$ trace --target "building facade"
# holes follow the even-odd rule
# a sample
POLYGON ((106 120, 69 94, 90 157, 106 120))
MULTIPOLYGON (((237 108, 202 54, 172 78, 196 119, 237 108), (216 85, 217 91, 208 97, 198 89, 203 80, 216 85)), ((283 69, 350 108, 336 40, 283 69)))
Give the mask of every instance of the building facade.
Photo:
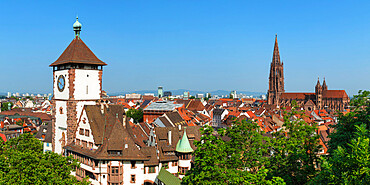
POLYGON ((306 110, 310 111, 318 109, 337 110, 341 110, 345 109, 348 105, 350 100, 345 90, 329 90, 325 80, 325 78, 322 85, 320 83, 319 78, 315 87, 315 92, 311 93, 286 93, 284 87, 284 71, 283 62, 280 61, 279 47, 278 46, 277 36, 276 35, 273 56, 270 68, 269 83, 269 88, 267 98, 267 102, 269 105, 273 105, 277 107, 281 107, 292 106, 292 101, 296 102, 297 106, 304 108, 306 110))
POLYGON ((95 56, 95 55, 80 38, 81 24, 79 23, 77 19, 73 26, 75 33, 75 37, 66 49, 58 59, 49 66, 53 68, 53 95, 52 132, 52 145, 53 151, 60 154, 63 153, 63 147, 70 143, 74 140, 74 133, 77 127, 77 123, 81 113, 84 105, 95 105, 96 101, 101 99, 102 85, 102 66, 107 65, 95 56))

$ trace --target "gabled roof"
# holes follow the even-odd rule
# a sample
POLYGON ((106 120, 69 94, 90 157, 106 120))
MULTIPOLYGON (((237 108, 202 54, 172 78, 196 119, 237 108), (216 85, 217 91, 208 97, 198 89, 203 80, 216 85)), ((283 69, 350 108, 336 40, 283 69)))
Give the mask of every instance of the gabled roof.
POLYGON ((200 100, 192 100, 186 105, 186 109, 193 111, 203 111, 205 108, 203 104, 200 100))
POLYGON ((348 96, 345 91, 346 90, 325 90, 327 91, 323 91, 323 98, 348 98, 348 96))
POLYGON ((143 153, 142 153, 135 142, 134 135, 131 127, 127 119, 123 115, 123 107, 119 105, 111 105, 108 107, 104 107, 104 113, 101 112, 101 107, 98 105, 85 105, 84 109, 87 115, 94 140, 95 144, 100 146, 95 150, 87 148, 82 146, 76 145, 72 143, 64 147, 65 148, 72 151, 91 157, 95 159, 105 159, 128 160, 143 160, 141 161, 151 160, 143 153), (121 154, 112 153, 112 151, 119 151, 121 154))
POLYGON ((73 40, 61 55, 56 61, 51 64, 50 63, 50 67, 68 63, 81 64, 104 65, 108 65, 102 61, 95 56, 95 55, 79 37, 75 37, 73 40))

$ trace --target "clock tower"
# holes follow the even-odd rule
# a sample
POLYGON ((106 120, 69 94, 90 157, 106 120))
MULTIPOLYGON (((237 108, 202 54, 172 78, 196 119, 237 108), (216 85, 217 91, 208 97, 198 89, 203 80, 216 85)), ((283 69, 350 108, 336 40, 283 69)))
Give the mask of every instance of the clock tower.
POLYGON ((53 100, 52 123, 52 143, 53 151, 60 154, 64 151, 62 147, 74 141, 74 134, 76 131, 78 122, 84 105, 95 105, 97 101, 101 98, 102 90, 102 74, 103 66, 108 65, 95 56, 95 55, 80 38, 81 26, 77 17, 73 27, 75 33, 75 37, 58 59, 49 66, 53 68, 53 100))

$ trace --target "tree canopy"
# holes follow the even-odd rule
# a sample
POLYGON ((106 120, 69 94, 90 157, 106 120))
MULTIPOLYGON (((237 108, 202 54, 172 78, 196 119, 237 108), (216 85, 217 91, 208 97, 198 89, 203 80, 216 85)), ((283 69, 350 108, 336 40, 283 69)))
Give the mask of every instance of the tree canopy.
POLYGON ((127 117, 133 118, 135 123, 139 123, 139 122, 143 121, 143 111, 140 109, 129 109, 126 113, 127 117))
POLYGON ((43 153, 41 141, 35 138, 30 134, 23 134, 18 137, 9 140, 4 143, 0 138, 0 184, 40 184, 79 184, 84 185, 90 184, 86 181, 77 181, 76 178, 71 175, 71 171, 74 171, 78 165, 77 161, 70 157, 64 157, 58 154, 50 152, 43 153))
POLYGON ((268 170, 263 167, 268 149, 268 145, 266 145, 267 137, 264 137, 257 127, 259 127, 255 122, 243 120, 242 122, 235 121, 233 126, 226 129, 219 129, 216 134, 212 127, 206 126, 202 128, 202 136, 200 141, 194 141, 197 148, 193 155, 195 156, 194 162, 194 166, 191 168, 183 179, 183 184, 268 184, 285 184, 282 179, 278 177, 274 177, 270 180, 266 180, 267 172, 268 170))

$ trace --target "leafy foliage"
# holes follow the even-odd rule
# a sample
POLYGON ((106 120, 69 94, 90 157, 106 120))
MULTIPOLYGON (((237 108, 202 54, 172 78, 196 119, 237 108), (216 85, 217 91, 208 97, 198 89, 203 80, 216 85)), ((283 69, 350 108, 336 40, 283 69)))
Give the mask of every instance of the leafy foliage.
POLYGON ((324 161, 322 168, 322 171, 312 183, 313 184, 370 184, 370 152, 369 145, 370 143, 369 132, 366 128, 365 123, 360 126, 356 126, 355 139, 352 139, 351 142, 346 145, 348 147, 343 147, 339 146, 333 153, 331 157, 324 161))
POLYGON ((226 129, 219 129, 216 135, 212 127, 206 126, 202 129, 202 136, 200 141, 195 141, 197 149, 194 153, 195 157, 194 162, 194 167, 191 168, 183 179, 183 184, 285 184, 281 178, 276 177, 271 180, 266 180, 267 170, 263 166, 266 159, 265 155, 268 150, 264 142, 268 141, 268 138, 262 136, 262 134, 259 130, 258 126, 255 122, 242 120, 241 122, 235 121, 233 126, 226 129))
POLYGON ((6 142, 0 141, 0 184, 86 184, 90 184, 85 181, 77 181, 75 177, 71 176, 70 174, 78 165, 77 161, 70 157, 64 157, 55 153, 47 152, 44 154, 42 150, 42 143, 30 134, 23 134, 16 138, 11 139, 6 142))
POLYGON ((3 103, 1 106, 1 111, 5 111, 9 110, 9 106, 10 108, 13 107, 13 103, 11 102, 5 102, 7 103, 3 103), (9 105, 10 103, 10 107, 9 105))
POLYGON ((131 118, 133 118, 135 123, 139 123, 139 122, 143 121, 143 111, 140 109, 129 109, 126 113, 127 116, 131 118))
POLYGON ((365 124, 367 128, 370 128, 370 91, 359 91, 359 95, 355 95, 353 99, 352 98, 350 104, 354 110, 344 115, 342 114, 339 115, 338 123, 333 127, 337 130, 328 136, 332 139, 328 142, 329 147, 329 153, 333 153, 339 146, 343 148, 348 148, 351 140, 355 138, 356 126, 361 126, 359 125, 365 124))
POLYGON ((317 155, 321 148, 319 141, 319 137, 316 133, 317 125, 313 123, 308 124, 302 119, 305 115, 293 108, 289 113, 285 112, 284 119, 283 129, 274 133, 271 142, 271 152, 272 154, 269 160, 267 167, 270 171, 268 173, 269 178, 276 176, 283 178, 287 184, 304 184, 317 175, 318 171, 314 164, 320 163, 320 159, 317 155))

